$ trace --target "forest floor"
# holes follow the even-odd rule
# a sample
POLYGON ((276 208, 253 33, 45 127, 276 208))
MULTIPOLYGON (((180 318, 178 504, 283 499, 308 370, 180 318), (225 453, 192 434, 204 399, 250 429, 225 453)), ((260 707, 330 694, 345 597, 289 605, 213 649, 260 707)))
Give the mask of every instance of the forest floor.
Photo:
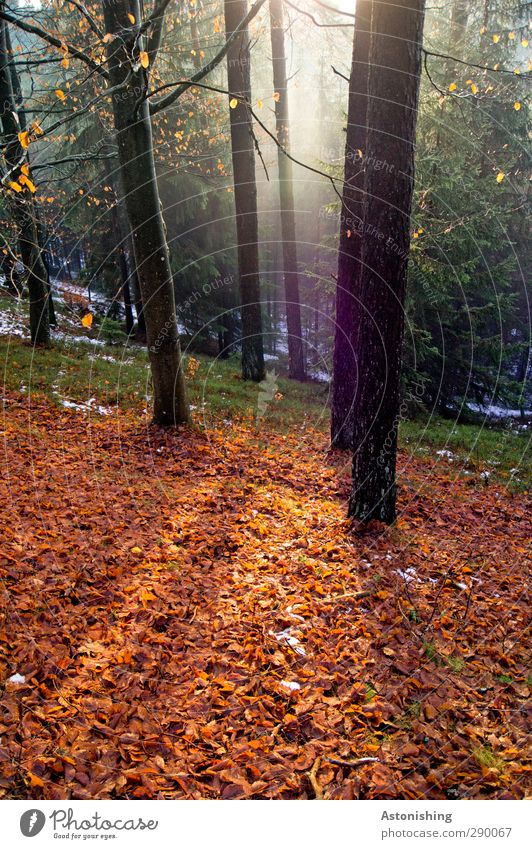
POLYGON ((166 431, 151 426, 143 414, 146 368, 118 361, 107 349, 98 349, 91 361, 77 350, 36 351, 13 338, 1 348, 5 384, 0 567, 2 620, 0 624, 0 794, 7 798, 522 798, 530 787, 526 715, 532 682, 526 656, 529 610, 526 583, 532 515, 521 458, 527 435, 512 430, 472 431, 448 424, 404 424, 399 467, 399 520, 391 529, 375 523, 361 531, 345 519, 350 470, 347 457, 327 451, 324 387, 294 385, 282 380, 261 421, 256 422, 256 387, 244 386, 233 363, 188 367, 188 383, 195 408, 195 427, 166 431))

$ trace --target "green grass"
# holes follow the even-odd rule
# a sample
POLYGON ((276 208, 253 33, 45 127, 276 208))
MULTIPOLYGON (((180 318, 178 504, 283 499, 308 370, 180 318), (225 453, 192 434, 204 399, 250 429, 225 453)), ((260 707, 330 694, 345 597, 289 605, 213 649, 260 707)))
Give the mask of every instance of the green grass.
POLYGON ((434 458, 445 468, 456 471, 465 478, 470 478, 472 483, 502 482, 512 490, 519 491, 528 489, 532 476, 532 455, 530 451, 530 432, 520 431, 514 426, 507 428, 501 426, 457 424, 449 420, 432 418, 428 419, 406 420, 400 424, 399 441, 404 450, 417 456, 434 458), (438 451, 450 452, 452 456, 438 455, 438 451))
POLYGON ((506 765, 504 760, 496 755, 489 746, 477 746, 472 751, 473 756, 479 765, 488 769, 492 769, 502 773, 506 765))
MULTIPOLYGON (((91 331, 86 331, 77 317, 61 311, 59 306, 60 341, 55 338, 51 349, 36 349, 16 336, 0 336, 0 366, 5 389, 30 393, 41 392, 60 407, 64 402, 85 403, 92 397, 97 404, 107 407, 117 405, 142 411, 151 392, 149 364, 146 350, 135 345, 97 345, 75 341, 73 337, 101 338, 96 323, 91 331)), ((241 379, 239 358, 235 355, 226 360, 215 359, 201 354, 185 355, 184 362, 189 402, 195 410, 195 418, 198 425, 214 426, 228 420, 256 422, 259 429, 264 426, 283 431, 311 426, 328 429, 328 396, 324 387, 315 383, 301 384, 282 377, 272 377, 273 367, 267 366, 273 391, 266 395, 261 418, 256 420, 261 386, 241 379)), ((0 297, 0 310, 19 322, 24 320, 25 303, 19 304, 11 298, 0 297)))
MULTIPOLYGON (((137 409, 140 414, 146 407, 146 397, 151 395, 149 365, 146 351, 138 346, 116 345, 102 346, 73 341, 73 336, 99 337, 99 326, 86 332, 77 315, 60 309, 59 321, 64 338, 48 350, 35 349, 17 337, 0 337, 0 362, 3 383, 10 390, 43 393, 59 406, 64 402, 85 403, 92 397, 98 405, 137 409)), ((267 365, 274 391, 266 395, 262 418, 256 420, 262 386, 241 380, 239 358, 235 355, 224 361, 196 354, 183 357, 189 400, 195 411, 197 425, 211 427, 233 421, 255 423, 258 430, 272 428, 284 432, 317 428, 327 435, 329 426, 329 395, 326 386, 314 383, 303 384, 281 377, 272 378, 273 366, 267 365), (191 358, 200 364, 195 371, 191 358)), ((532 467, 528 432, 493 427, 456 424, 447 420, 429 417, 400 423, 399 444, 409 454, 432 459, 444 470, 456 472, 474 486, 497 482, 517 491, 529 487, 532 467), (450 451, 452 456, 438 455, 438 451, 450 451)), ((22 321, 27 305, 2 296, 0 300, 0 311, 22 321)))

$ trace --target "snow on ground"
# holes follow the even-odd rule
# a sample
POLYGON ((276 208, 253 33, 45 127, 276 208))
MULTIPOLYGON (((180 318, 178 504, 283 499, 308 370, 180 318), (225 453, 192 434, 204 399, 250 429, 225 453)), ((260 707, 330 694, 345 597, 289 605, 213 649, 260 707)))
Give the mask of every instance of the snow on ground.
POLYGON ((85 412, 95 412, 101 415, 112 415, 114 411, 112 408, 96 404, 96 398, 91 398, 85 403, 77 403, 67 399, 59 398, 61 405, 68 408, 79 410, 85 412))
POLYGON ((518 409, 512 409, 491 404, 483 406, 473 403, 468 403, 467 406, 471 411, 480 413, 488 418, 494 419, 501 418, 514 418, 519 417, 523 414, 525 416, 532 416, 532 410, 528 410, 522 411, 518 409))
POLYGON ((22 338, 27 338, 28 334, 25 321, 21 317, 9 312, 0 312, 0 335, 13 335, 22 338))

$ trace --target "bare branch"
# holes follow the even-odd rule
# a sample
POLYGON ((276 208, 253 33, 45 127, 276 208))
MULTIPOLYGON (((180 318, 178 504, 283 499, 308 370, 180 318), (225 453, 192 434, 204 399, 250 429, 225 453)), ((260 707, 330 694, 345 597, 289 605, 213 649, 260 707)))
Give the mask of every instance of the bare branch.
POLYGON ((97 22, 85 6, 85 5, 77 0, 68 0, 69 3, 77 8, 89 24, 89 25, 92 30, 100 39, 105 35, 98 25, 97 22))
POLYGON ((350 28, 354 27, 354 23, 334 23, 330 24, 326 23, 321 23, 309 12, 298 7, 289 0, 284 0, 285 4, 293 9, 299 13, 309 18, 313 23, 316 27, 323 28, 350 28))
POLYGON ((331 66, 332 69, 334 73, 340 77, 348 82, 350 82, 350 78, 346 76, 340 72, 333 66, 331 66))
MULTIPOLYGON (((342 195, 337 191, 335 179, 330 175, 299 160, 290 154, 278 140, 276 136, 262 121, 258 116, 247 99, 241 95, 232 93, 226 89, 201 83, 189 83, 186 88, 195 87, 227 95, 230 99, 235 99, 244 104, 256 122, 283 153, 289 159, 297 165, 307 170, 326 178, 331 184, 337 196, 342 200, 342 195)), ((154 91, 150 93, 150 97, 158 92, 174 86, 182 87, 185 81, 177 81, 162 85, 154 91)))
POLYGON ((108 72, 84 52, 70 44, 57 38, 36 24, 31 24, 0 8, 0 18, 5 20, 20 29, 26 32, 37 36, 51 45, 60 49, 67 48, 70 55, 76 58, 107 79, 109 76, 108 72))
MULTIPOLYGON (((506 68, 492 67, 477 64, 463 60, 461 60, 455 57, 445 54, 429 51, 423 48, 423 52, 426 58, 428 56, 449 60, 465 66, 470 67, 484 71, 508 74, 515 76, 515 71, 506 68)), ((521 78, 526 79, 530 77, 529 73, 518 74, 521 78)))
POLYGON ((185 92, 192 86, 196 84, 207 75, 220 63, 227 53, 232 44, 249 23, 256 15, 266 0, 256 0, 246 15, 235 30, 231 34, 223 46, 213 58, 201 68, 189 79, 178 84, 178 88, 170 94, 157 101, 150 103, 150 113, 153 115, 166 108, 176 101, 185 92))

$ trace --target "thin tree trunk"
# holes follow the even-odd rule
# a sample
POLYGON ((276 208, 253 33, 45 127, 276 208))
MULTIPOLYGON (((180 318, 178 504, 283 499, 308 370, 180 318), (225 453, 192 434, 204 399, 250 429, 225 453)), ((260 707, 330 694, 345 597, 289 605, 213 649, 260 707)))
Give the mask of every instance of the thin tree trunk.
MULTIPOLYGON (((446 52, 459 59, 464 57, 467 25, 471 6, 470 0, 454 0, 451 13, 451 19, 448 48, 446 52)), ((454 77, 459 77, 464 66, 457 65, 452 58, 444 60, 445 73, 451 82, 454 77)))
POLYGON ((340 220, 340 239, 336 296, 336 314, 333 362, 333 382, 331 424, 331 443, 335 448, 352 449, 354 402, 357 378, 356 346, 360 314, 360 282, 362 274, 364 199, 364 180, 367 140, 367 122, 371 19, 372 0, 358 0, 357 4, 349 92, 343 195, 340 220))
MULTIPOLYGON (((288 339, 289 377, 298 380, 305 380, 305 369, 298 274, 292 163, 278 147, 279 190, 281 213, 281 225, 288 339)), ((279 95, 275 105, 277 141, 289 152, 289 114, 282 0, 270 0, 270 21, 274 91, 279 95)))
POLYGON ((120 267, 121 285, 121 290, 123 299, 125 314, 125 322, 126 332, 129 338, 133 330, 134 324, 132 306, 131 293, 129 283, 129 273, 125 251, 123 244, 121 244, 118 250, 119 263, 120 267))
POLYGON ((54 301, 52 291, 50 280, 50 265, 49 252, 46 246, 48 243, 44 229, 41 216, 38 207, 34 204, 36 227, 38 244, 40 248, 42 261, 46 272, 46 284, 48 295, 48 301, 49 323, 51 327, 57 327, 57 320, 54 301))
MULTIPOLYGON (((47 275, 38 238, 34 199, 29 189, 25 186, 19 191, 9 189, 9 201, 18 230, 18 239, 20 255, 26 271, 30 303, 30 331, 32 344, 47 347, 50 343, 50 329, 47 280, 47 275)), ((13 87, 13 75, 17 73, 10 56, 8 25, 3 19, 0 23, 0 106, 5 160, 8 169, 12 170, 11 181, 17 183, 22 174, 22 167, 29 165, 28 158, 19 140, 18 135, 22 128, 13 87)), ((0 3, 0 8, 4 8, 6 3, 0 3)))
POLYGON ((139 31, 141 16, 139 0, 114 0, 102 3, 106 32, 114 36, 107 45, 108 65, 112 85, 123 87, 113 98, 113 109, 126 207, 133 237, 135 257, 146 323, 148 347, 154 391, 154 422, 165 425, 187 422, 189 418, 177 325, 174 290, 155 171, 151 125, 148 103, 143 96, 148 86, 148 72, 140 66, 139 51, 143 49, 139 31), (127 15, 132 15, 136 21, 133 25, 127 15))
POLYGON ((396 512, 396 490, 395 477, 398 424, 401 416, 399 405, 399 384, 407 265, 410 241, 410 218, 414 181, 414 151, 420 72, 424 9, 424 0, 406 0, 399 6, 392 0, 381 0, 373 6, 366 170, 365 221, 372 229, 366 240, 363 257, 364 266, 360 296, 366 318, 361 322, 357 352, 359 380, 355 402, 353 480, 348 514, 365 521, 376 518, 389 524, 394 520, 396 512))
MULTIPOLYGON (((230 119, 235 205, 242 326, 242 373, 244 378, 259 382, 265 377, 259 272, 257 194, 251 116, 245 103, 239 101, 235 108, 230 108, 230 119)), ((231 93, 229 100, 237 94, 251 101, 249 32, 247 26, 233 42, 227 54, 228 88, 231 93)), ((247 14, 247 0, 224 0, 226 37, 230 36, 247 14)))

